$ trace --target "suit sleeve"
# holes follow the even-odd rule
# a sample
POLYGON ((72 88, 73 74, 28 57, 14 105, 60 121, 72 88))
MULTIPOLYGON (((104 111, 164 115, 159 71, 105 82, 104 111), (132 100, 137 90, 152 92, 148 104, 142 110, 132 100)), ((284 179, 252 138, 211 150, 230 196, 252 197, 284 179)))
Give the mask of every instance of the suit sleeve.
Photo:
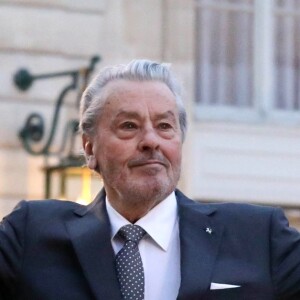
POLYGON ((18 285, 18 280, 22 267, 22 262, 24 247, 24 235, 26 228, 27 209, 27 205, 25 201, 21 201, 10 215, 4 218, 0 224, 0 300, 9 299, 17 299, 18 285))
POLYGON ((300 299, 300 233, 295 229, 290 227, 286 218, 281 209, 274 209, 271 225, 271 265, 274 285, 279 299, 292 300, 300 299))

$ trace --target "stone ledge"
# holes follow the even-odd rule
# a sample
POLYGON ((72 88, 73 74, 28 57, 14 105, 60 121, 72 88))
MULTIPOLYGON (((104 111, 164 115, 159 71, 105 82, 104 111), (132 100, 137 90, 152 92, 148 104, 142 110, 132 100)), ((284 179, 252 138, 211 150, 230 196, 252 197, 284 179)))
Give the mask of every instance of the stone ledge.
POLYGON ((95 14, 98 13, 102 13, 106 8, 107 4, 107 0, 87 0, 83 1, 65 0, 7 0, 2 0, 1 3, 5 5, 24 6, 28 7, 28 6, 45 8, 48 9, 59 9, 77 11, 84 13, 91 13, 95 14))
POLYGON ((13 49, 18 50, 18 49, 35 52, 58 53, 73 55, 93 55, 98 52, 101 44, 102 32, 104 30, 103 17, 96 15, 88 15, 72 12, 48 10, 44 10, 30 7, 26 8, 5 6, 0 9, 0 27, 5 29, 0 32, 0 39, 1 41, 0 50, 13 49))

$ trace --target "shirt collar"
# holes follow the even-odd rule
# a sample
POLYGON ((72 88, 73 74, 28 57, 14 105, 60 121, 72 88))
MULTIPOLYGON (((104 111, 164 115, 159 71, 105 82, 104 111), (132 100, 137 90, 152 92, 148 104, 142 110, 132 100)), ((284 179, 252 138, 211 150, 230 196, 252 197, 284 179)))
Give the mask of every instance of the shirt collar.
MULTIPOLYGON (((174 191, 168 197, 161 202, 148 212, 145 216, 138 220, 135 224, 141 226, 156 243, 165 251, 167 251, 170 240, 175 226, 178 222, 177 202, 174 191)), ((106 196, 106 205, 107 211, 111 225, 111 235, 113 239, 121 227, 125 225, 130 224, 130 222, 117 212, 111 205, 108 198, 106 196)))

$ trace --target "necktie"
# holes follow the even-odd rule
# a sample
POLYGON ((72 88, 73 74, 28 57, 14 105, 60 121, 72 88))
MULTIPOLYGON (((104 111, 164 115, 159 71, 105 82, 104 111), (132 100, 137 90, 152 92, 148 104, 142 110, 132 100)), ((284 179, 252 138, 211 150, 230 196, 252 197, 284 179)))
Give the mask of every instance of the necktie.
POLYGON ((139 242, 146 233, 140 226, 136 225, 129 224, 121 227, 117 234, 126 241, 122 249, 117 253, 116 258, 116 268, 119 282, 123 299, 144 300, 144 272, 141 258, 138 247, 139 242))

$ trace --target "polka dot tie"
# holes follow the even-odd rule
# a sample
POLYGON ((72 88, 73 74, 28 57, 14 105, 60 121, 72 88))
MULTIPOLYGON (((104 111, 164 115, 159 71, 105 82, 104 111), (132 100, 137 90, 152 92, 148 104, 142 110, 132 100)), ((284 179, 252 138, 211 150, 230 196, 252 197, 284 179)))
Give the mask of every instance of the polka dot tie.
POLYGON ((140 300, 144 300, 144 272, 141 258, 138 247, 138 244, 145 234, 146 233, 140 226, 136 225, 129 224, 121 227, 117 234, 126 241, 122 249, 117 253, 116 258, 116 265, 117 273, 123 299, 140 300))

